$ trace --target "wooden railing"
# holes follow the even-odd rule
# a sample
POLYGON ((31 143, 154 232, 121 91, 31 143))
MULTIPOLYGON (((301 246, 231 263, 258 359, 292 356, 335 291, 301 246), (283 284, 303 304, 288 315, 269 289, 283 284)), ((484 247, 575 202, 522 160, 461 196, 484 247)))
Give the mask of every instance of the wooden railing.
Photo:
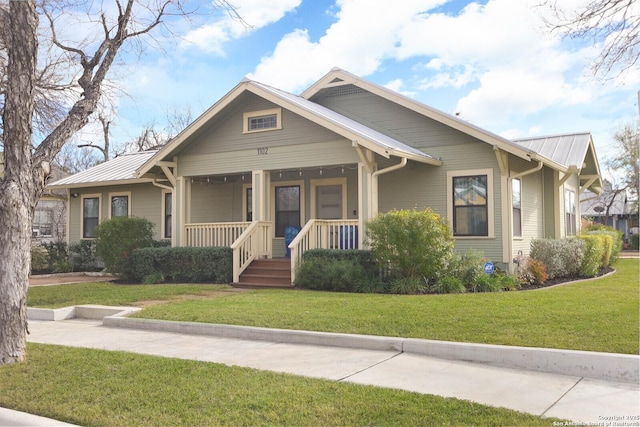
POLYGON ((301 261, 303 253, 311 249, 358 249, 358 220, 325 220, 313 219, 308 222, 288 246, 291 252, 292 283, 295 278, 295 271, 301 261))
POLYGON ((204 247, 213 246, 230 247, 251 224, 251 222, 229 222, 227 223, 199 223, 187 224, 184 226, 185 246, 194 247, 204 247))
POLYGON ((271 222, 265 221, 254 221, 246 229, 233 243, 229 245, 233 251, 233 283, 238 282, 241 274, 255 258, 264 256, 267 257, 272 257, 272 245, 271 222))

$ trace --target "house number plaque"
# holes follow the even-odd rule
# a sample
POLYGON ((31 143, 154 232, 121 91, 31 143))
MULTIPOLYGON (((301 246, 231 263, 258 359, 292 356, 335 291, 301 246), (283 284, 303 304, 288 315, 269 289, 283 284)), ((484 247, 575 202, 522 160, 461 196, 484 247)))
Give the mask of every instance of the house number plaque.
POLYGON ((268 148, 266 147, 262 147, 264 148, 257 148, 257 155, 267 155, 268 153, 268 148))

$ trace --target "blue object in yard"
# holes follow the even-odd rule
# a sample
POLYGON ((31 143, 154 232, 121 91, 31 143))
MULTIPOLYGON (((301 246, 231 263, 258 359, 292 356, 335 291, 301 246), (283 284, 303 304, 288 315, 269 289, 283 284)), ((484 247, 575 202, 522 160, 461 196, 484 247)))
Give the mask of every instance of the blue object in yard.
POLYGON ((349 226, 339 226, 339 245, 340 249, 358 249, 358 227, 354 225, 349 226))
POLYGON ((286 257, 290 257, 291 255, 289 245, 295 238, 302 228, 294 226, 290 226, 285 229, 285 239, 286 257))
POLYGON ((486 262, 484 265, 484 269, 485 273, 490 275, 494 273, 495 268, 493 263, 489 262, 486 262))

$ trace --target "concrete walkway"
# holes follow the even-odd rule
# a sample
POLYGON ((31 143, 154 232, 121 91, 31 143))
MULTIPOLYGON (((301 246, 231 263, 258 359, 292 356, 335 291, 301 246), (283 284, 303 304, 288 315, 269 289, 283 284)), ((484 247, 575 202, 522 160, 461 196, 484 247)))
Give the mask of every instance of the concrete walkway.
MULTIPOLYGON (((530 369, 499 366, 512 364, 510 357, 498 356, 519 348, 455 343, 442 343, 448 348, 447 359, 425 355, 424 348, 438 347, 438 342, 338 334, 330 334, 170 322, 151 321, 143 319, 126 319, 103 307, 90 307, 66 312, 67 321, 30 320, 29 342, 121 351, 234 365, 338 381, 372 385, 458 398, 498 407, 503 407, 542 416, 562 418, 589 425, 616 420, 639 424, 640 406, 640 388, 638 382, 638 357, 592 353, 601 359, 583 364, 582 360, 591 352, 572 352, 542 349, 525 349, 512 359, 523 359, 530 369), (572 375, 544 372, 550 370, 572 370, 572 364, 589 375, 572 375), (559 357, 572 362, 559 368, 545 359, 559 357), (495 365, 454 359, 482 360, 484 353, 495 365), (600 379, 596 377, 619 377, 624 379, 600 379), (583 368, 588 365, 596 366, 590 371, 583 368), (328 342, 338 346, 319 345, 328 342)), ((0 426, 15 425, 61 425, 52 420, 32 418, 28 415, 0 409, 0 426)), ((30 318, 44 318, 43 314, 31 311, 30 318)))

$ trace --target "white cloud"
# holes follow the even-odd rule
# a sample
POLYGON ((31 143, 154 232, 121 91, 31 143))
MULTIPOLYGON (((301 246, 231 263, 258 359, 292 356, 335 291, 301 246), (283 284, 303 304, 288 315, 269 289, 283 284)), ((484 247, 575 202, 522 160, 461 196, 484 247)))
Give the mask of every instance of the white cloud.
POLYGON ((222 45, 230 40, 239 38, 268 25, 278 21, 287 13, 299 6, 302 0, 274 0, 267 2, 260 0, 235 0, 231 3, 242 20, 225 10, 219 10, 214 21, 201 26, 187 33, 184 38, 186 44, 194 45, 205 51, 221 55, 225 53, 222 45))

